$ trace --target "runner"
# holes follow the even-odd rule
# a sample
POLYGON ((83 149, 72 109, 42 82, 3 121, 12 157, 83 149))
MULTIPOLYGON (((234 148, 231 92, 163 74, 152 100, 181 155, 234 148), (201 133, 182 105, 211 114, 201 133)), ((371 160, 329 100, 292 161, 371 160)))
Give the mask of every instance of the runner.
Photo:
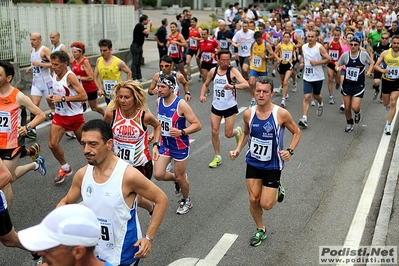
POLYGON ((113 136, 111 127, 108 122, 98 119, 87 121, 82 130, 81 144, 88 164, 79 170, 75 175, 70 189, 65 197, 58 203, 57 207, 68 204, 76 203, 82 197, 83 204, 94 212, 102 228, 102 235, 96 248, 96 255, 101 259, 109 261, 113 265, 132 265, 137 266, 141 258, 146 258, 151 251, 153 240, 162 221, 167 207, 168 199, 161 189, 149 180, 137 170, 121 159, 115 156, 113 152, 113 136), (156 203, 148 228, 143 238, 137 213, 137 198, 138 194, 156 203))
MULTIPOLYGON (((382 53, 382 52, 391 48, 390 37, 389 33, 385 31, 382 35, 382 40, 374 46, 373 47, 374 56, 374 60, 376 63, 378 59, 382 53)), ((379 93, 380 95, 380 100, 382 103, 382 93, 380 94, 380 91, 379 86, 381 82, 382 73, 375 69, 374 71, 374 75, 373 88, 375 90, 373 100, 376 100, 379 93)))
POLYGON ((212 143, 215 154, 213 161, 209 165, 210 168, 215 168, 223 163, 220 150, 220 141, 219 136, 220 124, 223 117, 225 120, 225 136, 228 138, 236 137, 237 143, 242 133, 241 127, 238 126, 234 129, 235 122, 238 111, 236 95, 236 89, 240 89, 244 90, 249 88, 248 82, 243 78, 241 74, 237 69, 230 66, 230 52, 227 50, 221 50, 218 54, 218 65, 210 71, 204 84, 201 89, 200 102, 206 102, 206 97, 205 95, 212 80, 213 84, 213 98, 210 118, 212 135, 212 143))
POLYGON ((286 32, 283 35, 283 42, 277 45, 275 50, 276 56, 276 60, 278 63, 277 69, 279 73, 280 79, 280 85, 283 89, 282 94, 282 98, 280 106, 284 108, 286 107, 286 100, 289 96, 288 95, 288 82, 290 77, 292 76, 293 66, 292 62, 296 60, 295 45, 290 41, 290 33, 286 32))
POLYGON ((249 29, 249 24, 246 20, 242 24, 242 29, 237 32, 234 36, 232 41, 232 45, 238 49, 239 62, 242 75, 247 81, 249 78, 249 61, 248 57, 250 56, 251 52, 250 48, 253 42, 255 41, 254 36, 254 31, 250 30, 249 29))
POLYGON ((67 69, 69 62, 69 56, 63 51, 58 51, 51 54, 51 62, 54 73, 53 78, 54 93, 49 95, 49 99, 55 104, 55 114, 50 128, 49 147, 55 157, 61 165, 61 166, 57 175, 54 179, 55 184, 63 182, 66 177, 72 174, 72 168, 67 162, 64 155, 64 151, 60 144, 60 140, 66 131, 73 131, 75 134, 79 143, 81 138, 81 129, 84 123, 83 110, 82 102, 87 100, 87 94, 76 76, 73 72, 67 69))
POLYGON ((384 130, 384 134, 391 135, 391 124, 395 115, 396 111, 396 106, 399 95, 399 36, 396 35, 392 37, 391 45, 393 46, 388 50, 385 50, 380 56, 374 66, 375 70, 379 71, 383 73, 382 78, 382 95, 383 105, 387 108, 388 112, 388 117, 386 125, 384 130), (384 68, 381 68, 381 64, 383 64, 384 68))
POLYGON ((27 150, 25 148, 24 137, 35 127, 45 120, 46 116, 30 99, 16 88, 12 87, 11 83, 15 74, 14 68, 9 62, 0 60, 0 111, 1 115, 0 136, 0 157, 5 165, 12 175, 12 181, 5 185, 2 190, 8 203, 8 209, 10 209, 13 198, 13 192, 11 183, 31 170, 37 171, 40 175, 45 176, 46 174, 45 158, 39 155, 40 147, 37 143, 27 150), (35 117, 30 122, 21 127, 21 119, 19 114, 21 108, 25 108, 35 117), (19 159, 26 155, 30 155, 34 162, 18 166, 19 159))
POLYGON ((187 40, 189 47, 186 58, 187 72, 187 78, 190 82, 192 80, 191 75, 191 59, 194 57, 196 60, 196 62, 199 70, 201 68, 200 61, 196 56, 197 52, 198 52, 199 42, 201 39, 201 31, 202 31, 200 27, 197 27, 197 23, 198 21, 196 17, 191 18, 191 26, 189 29, 189 40, 187 40))
POLYGON ((350 39, 351 52, 345 52, 339 59, 336 65, 335 69, 337 73, 340 73, 343 65, 346 67, 345 74, 341 92, 343 96, 347 125, 344 132, 350 133, 353 129, 353 122, 357 124, 361 121, 361 110, 360 106, 365 90, 365 65, 371 63, 371 59, 368 53, 360 50, 361 38, 355 36, 350 39), (352 118, 352 109, 355 114, 355 119, 352 118))
POLYGON ((181 34, 177 31, 178 27, 176 22, 171 22, 170 27, 171 32, 168 38, 167 46, 169 49, 169 54, 173 61, 172 68, 172 70, 176 64, 179 68, 180 74, 181 72, 187 81, 187 74, 184 69, 184 56, 183 47, 187 47, 187 43, 182 34, 181 34))
POLYGON ((257 227, 249 242, 251 246, 259 246, 266 237, 266 228, 262 220, 263 210, 271 210, 276 202, 280 202, 284 201, 285 191, 281 183, 281 172, 284 166, 284 163, 290 160, 300 140, 301 132, 294 122, 288 111, 273 104, 271 99, 274 94, 273 89, 273 81, 265 77, 257 77, 255 93, 257 104, 244 112, 244 130, 236 149, 230 152, 230 158, 233 160, 238 157, 244 146, 248 144, 248 150, 246 154, 246 183, 249 194, 250 204, 250 211, 257 227), (290 145, 284 150, 283 140, 285 127, 293 134, 290 145))
POLYGON ((189 105, 179 97, 174 94, 175 80, 172 76, 164 76, 158 83, 158 87, 160 98, 157 99, 158 109, 158 119, 161 125, 161 143, 153 143, 158 147, 160 158, 154 163, 154 178, 158 180, 171 181, 177 181, 180 187, 183 198, 179 201, 179 205, 176 214, 185 214, 193 207, 192 202, 189 196, 189 184, 187 177, 186 169, 190 150, 189 134, 195 133, 201 129, 201 124, 189 105), (166 172, 167 164, 174 158, 174 173, 166 172), (186 128, 186 119, 191 124, 186 128))
POLYGON ((201 68, 200 72, 201 74, 202 80, 204 83, 206 79, 209 71, 214 67, 216 66, 216 64, 215 55, 220 51, 220 47, 218 43, 215 39, 210 39, 209 36, 209 29, 205 28, 201 30, 201 34, 202 40, 200 40, 199 44, 199 48, 197 54, 197 58, 199 59, 200 57, 201 64, 201 68))
POLYGON ((316 32, 312 30, 307 32, 307 41, 309 42, 302 46, 302 55, 300 67, 304 69, 303 81, 303 85, 304 99, 302 105, 302 117, 299 121, 299 125, 304 128, 307 128, 308 124, 307 121, 307 117, 309 106, 310 99, 312 95, 318 102, 317 115, 321 116, 323 112, 323 99, 321 95, 321 91, 324 77, 323 65, 330 63, 330 58, 324 47, 316 41, 317 36, 316 32))
POLYGON ((126 73, 127 77, 126 80, 130 80, 132 77, 132 73, 124 61, 123 61, 117 57, 112 55, 112 41, 108 39, 101 39, 98 44, 100 49, 101 55, 97 60, 94 72, 94 81, 96 86, 98 90, 98 95, 100 96, 104 95, 106 104, 107 104, 111 101, 113 93, 113 88, 116 84, 122 80, 122 71, 126 73))

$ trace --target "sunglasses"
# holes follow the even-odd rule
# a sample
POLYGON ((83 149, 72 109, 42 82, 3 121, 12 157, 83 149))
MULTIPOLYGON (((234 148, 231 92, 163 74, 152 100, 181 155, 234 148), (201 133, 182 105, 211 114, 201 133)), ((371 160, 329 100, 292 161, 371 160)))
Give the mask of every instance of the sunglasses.
POLYGON ((359 44, 357 43, 351 43, 350 46, 359 46, 359 44))
POLYGON ((382 39, 387 40, 390 38, 388 37, 386 38, 382 37, 382 39))
POLYGON ((160 67, 162 68, 166 68, 172 65, 169 64, 163 65, 161 63, 160 67))

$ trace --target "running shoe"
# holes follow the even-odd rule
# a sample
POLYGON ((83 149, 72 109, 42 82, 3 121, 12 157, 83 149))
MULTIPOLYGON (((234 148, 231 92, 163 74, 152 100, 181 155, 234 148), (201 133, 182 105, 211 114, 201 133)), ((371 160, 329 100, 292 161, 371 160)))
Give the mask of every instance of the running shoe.
POLYGON ((69 169, 67 170, 61 167, 59 170, 57 177, 54 178, 54 183, 59 184, 57 183, 61 183, 66 179, 64 178, 72 174, 73 172, 73 171, 69 165, 69 169))
POLYGON ((341 104, 340 107, 340 111, 344 112, 345 111, 344 104, 341 104))
POLYGON ((312 99, 311 102, 311 106, 316 106, 316 104, 315 100, 312 99))
POLYGON ((293 83, 292 92, 296 92, 297 90, 297 83, 295 83, 297 82, 293 83))
POLYGON ((302 78, 302 72, 298 72, 297 77, 298 78, 302 78))
POLYGON ((41 176, 45 176, 47 172, 45 164, 45 158, 43 156, 39 155, 35 162, 38 164, 38 168, 33 171, 37 171, 41 176))
POLYGON ((242 134, 242 130, 240 126, 238 126, 236 127, 237 133, 235 137, 237 145, 238 144, 240 137, 241 139, 242 134))
POLYGON ((335 104, 334 98, 335 97, 331 96, 329 98, 329 104, 335 104))
POLYGON ((384 132, 386 135, 391 135, 391 125, 387 123, 385 127, 384 132))
POLYGON ((250 245, 256 247, 262 244, 262 241, 266 239, 267 237, 266 232, 262 230, 264 229, 258 228, 254 231, 253 235, 250 240, 250 245))
POLYGON ((275 88, 274 91, 276 93, 281 94, 283 90, 282 86, 278 87, 280 88, 275 88))
POLYGON ((74 132, 72 131, 68 131, 64 134, 67 136, 71 138, 76 139, 76 136, 74 132))
POLYGON ((175 196, 177 197, 181 196, 181 189, 179 183, 176 181, 174 181, 175 189, 175 196))
POLYGON ((278 189, 278 202, 280 203, 284 200, 285 196, 285 190, 281 183, 281 179, 279 182, 280 183, 278 189))
POLYGON ((256 103, 255 99, 252 99, 250 104, 250 108, 256 105, 256 103))
POLYGON ((304 128, 307 128, 308 126, 307 121, 303 118, 302 117, 299 121, 298 125, 299 123, 299 127, 300 126, 304 128))
POLYGON ((184 214, 188 213, 189 211, 193 206, 193 205, 190 198, 186 198, 188 199, 181 199, 179 206, 176 212, 176 213, 181 215, 184 214))
POLYGON ((272 72, 272 76, 275 77, 276 75, 276 70, 273 70, 272 72))
POLYGON ((284 100, 283 98, 280 104, 281 107, 285 108, 286 106, 285 98, 284 100))
POLYGON ((32 160, 32 161, 36 161, 39 155, 40 151, 40 145, 38 143, 34 143, 29 149, 30 153, 30 155, 29 155, 32 160))
POLYGON ((379 90, 375 90, 373 98, 373 100, 376 100, 378 98, 379 90))
POLYGON ((317 113, 316 111, 317 116, 321 116, 323 113, 323 105, 319 105, 317 109, 317 113))
POLYGON ((191 75, 189 75, 191 74, 187 75, 187 80, 190 82, 192 79, 191 75))
POLYGON ((28 131, 25 137, 27 137, 27 138, 35 140, 37 137, 36 131, 35 133, 33 130, 29 130, 31 131, 28 131))
POLYGON ((289 98, 289 94, 287 93, 285 98, 288 99, 289 98))
POLYGON ((348 124, 345 129, 344 131, 347 133, 354 131, 353 130, 353 124, 348 124))
POLYGON ((341 89, 340 88, 340 84, 338 83, 336 83, 335 88, 337 90, 341 89))
POLYGON ((209 165, 210 168, 215 168, 222 164, 222 160, 221 156, 218 156, 216 154, 213 160, 209 165))
POLYGON ((199 78, 199 80, 197 81, 201 82, 202 81, 202 77, 200 73, 199 78))
POLYGON ((355 113, 355 117, 354 120, 355 124, 358 124, 360 122, 361 118, 361 112, 360 111, 357 113, 355 113))

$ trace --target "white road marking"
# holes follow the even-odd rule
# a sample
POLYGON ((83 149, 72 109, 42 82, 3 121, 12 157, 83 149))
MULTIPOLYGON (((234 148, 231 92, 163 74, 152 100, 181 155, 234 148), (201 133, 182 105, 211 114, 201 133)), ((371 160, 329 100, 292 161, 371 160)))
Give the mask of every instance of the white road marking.
MULTIPOLYGON (((391 138, 391 135, 387 135, 383 132, 379 146, 365 185, 360 199, 354 216, 343 246, 356 248, 360 246, 360 243, 363 235, 367 220, 377 187, 379 183, 381 173, 387 152, 391 138)), ((393 126, 395 123, 398 114, 398 107, 396 113, 394 119, 391 124, 392 125, 391 132, 393 131, 393 126)), ((355 265, 352 263, 350 264, 343 264, 346 265, 355 265)))
MULTIPOLYGON (((243 112, 247 109, 249 108, 247 107, 240 107, 238 110, 238 111, 237 115, 243 112)), ((223 118, 222 117, 221 124, 224 124, 225 123, 225 119, 223 118)))
POLYGON ((223 236, 208 254, 205 259, 191 258, 183 258, 175 261, 167 266, 216 266, 224 256, 229 249, 235 241, 239 235, 225 233, 223 236))

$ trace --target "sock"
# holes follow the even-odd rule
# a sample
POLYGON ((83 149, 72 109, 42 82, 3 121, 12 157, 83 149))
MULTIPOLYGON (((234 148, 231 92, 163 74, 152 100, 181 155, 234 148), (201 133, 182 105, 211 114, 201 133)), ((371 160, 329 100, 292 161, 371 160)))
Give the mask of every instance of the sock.
POLYGON ((333 94, 330 94, 329 97, 332 98, 333 98, 333 94))
POLYGON ((68 163, 65 164, 60 167, 64 169, 67 170, 70 168, 70 167, 68 163))
POLYGON ((300 73, 304 72, 303 71, 303 69, 300 69, 300 73))
POLYGON ((36 162, 34 162, 35 166, 35 170, 34 168, 35 172, 39 167, 39 164, 36 162))
POLYGON ((215 156, 219 159, 221 159, 221 155, 217 155, 215 156))
POLYGON ((360 113, 360 111, 357 112, 355 111, 353 112, 356 114, 360 113))
POLYGON ((303 115, 303 118, 306 122, 307 120, 307 116, 305 115, 303 115))
POLYGON ((322 104, 318 103, 318 106, 323 106, 323 102, 320 103, 322 104))
POLYGON ((353 123, 353 118, 352 118, 348 120, 347 119, 347 124, 349 124, 353 125, 354 121, 353 123))

